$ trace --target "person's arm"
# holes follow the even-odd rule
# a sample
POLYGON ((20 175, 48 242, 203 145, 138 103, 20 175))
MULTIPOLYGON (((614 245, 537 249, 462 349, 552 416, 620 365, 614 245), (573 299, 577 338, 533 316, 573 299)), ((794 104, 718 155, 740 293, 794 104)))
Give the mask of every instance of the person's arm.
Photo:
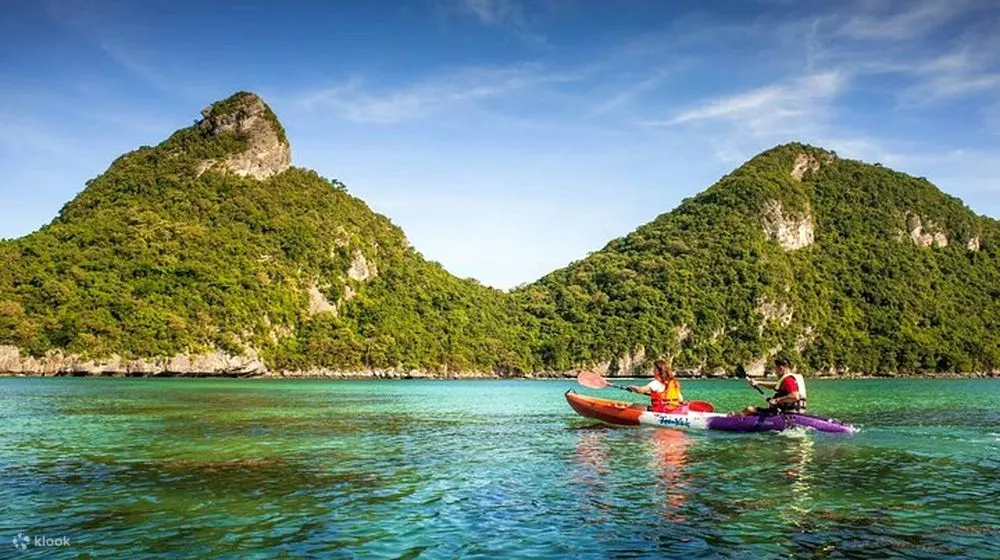
POLYGON ((781 397, 777 397, 768 399, 768 403, 777 405, 778 404, 792 403, 796 402, 801 398, 797 390, 787 395, 781 397))
POLYGON ((800 397, 798 385, 793 377, 786 377, 780 388, 776 386, 774 390, 786 393, 784 396, 779 397, 775 396, 767 400, 772 405, 786 404, 786 403, 790 404, 798 401, 800 397))
POLYGON ((759 381, 752 378, 748 378, 748 381, 751 386, 763 386, 772 390, 777 390, 777 381, 772 382, 764 381, 759 381))
POLYGON ((643 394, 649 394, 651 389, 647 386, 628 386, 627 389, 632 392, 643 394))

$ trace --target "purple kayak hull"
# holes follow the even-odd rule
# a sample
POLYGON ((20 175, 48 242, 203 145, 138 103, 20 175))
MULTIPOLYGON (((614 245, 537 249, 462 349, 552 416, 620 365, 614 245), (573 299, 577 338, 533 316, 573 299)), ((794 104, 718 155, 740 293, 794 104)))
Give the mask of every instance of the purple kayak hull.
POLYGON ((835 433, 853 433, 857 430, 852 426, 833 419, 805 414, 793 413, 786 414, 738 416, 720 416, 709 419, 707 426, 710 430, 741 432, 781 431, 797 426, 815 429, 819 431, 835 433))

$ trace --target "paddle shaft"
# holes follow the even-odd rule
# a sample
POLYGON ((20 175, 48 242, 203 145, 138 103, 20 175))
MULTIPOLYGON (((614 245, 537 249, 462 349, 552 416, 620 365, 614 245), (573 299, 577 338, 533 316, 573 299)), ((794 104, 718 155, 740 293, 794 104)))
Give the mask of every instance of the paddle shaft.
MULTIPOLYGON (((746 379, 750 379, 745 369, 742 365, 738 365, 736 372, 737 376, 746 379)), ((755 385, 751 385, 757 392, 763 396, 765 396, 764 392, 759 386, 755 385)))
MULTIPOLYGON (((594 389, 614 388, 625 391, 634 392, 628 387, 611 383, 601 376, 593 372, 580 372, 577 377, 577 382, 586 387, 594 389)), ((704 401, 688 401, 688 405, 694 410, 702 412, 710 412, 714 411, 714 407, 711 403, 704 401)))

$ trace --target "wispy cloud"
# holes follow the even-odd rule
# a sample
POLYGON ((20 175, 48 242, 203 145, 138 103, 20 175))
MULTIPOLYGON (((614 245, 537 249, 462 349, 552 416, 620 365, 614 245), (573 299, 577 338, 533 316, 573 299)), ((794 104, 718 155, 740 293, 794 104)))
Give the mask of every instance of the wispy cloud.
POLYGON ((659 86, 669 74, 669 70, 655 70, 652 74, 632 83, 618 86, 619 92, 602 102, 594 109, 593 113, 598 115, 611 112, 632 105, 638 98, 659 86))
POLYGON ((91 2, 79 0, 45 0, 42 4, 49 17, 58 24, 87 38, 109 58, 127 72, 139 78, 152 87, 163 92, 178 94, 191 98, 200 98, 204 91, 194 90, 186 84, 170 77, 159 70, 155 58, 162 57, 162 53, 156 53, 143 47, 142 32, 137 32, 136 24, 122 25, 116 22, 124 16, 115 11, 130 5, 105 2, 91 2))
POLYGON ((342 118, 358 122, 388 124, 424 118, 443 111, 470 107, 482 102, 518 95, 542 85, 578 80, 583 76, 579 73, 552 73, 537 65, 524 65, 515 67, 473 68, 394 88, 367 87, 363 80, 355 78, 340 86, 309 93, 301 98, 302 105, 311 110, 330 110, 342 118))
POLYGON ((953 20, 960 15, 982 4, 972 0, 909 0, 905 2, 881 1, 871 1, 860 3, 862 13, 850 17, 840 30, 841 34, 854 39, 906 39, 920 36, 953 20))
MULTIPOLYGON (((458 14, 462 19, 471 18, 484 26, 503 30, 513 33, 526 43, 538 45, 547 43, 547 37, 537 28, 538 16, 530 19, 524 5, 516 0, 445 0, 445 4, 441 5, 445 13, 452 15, 458 14)), ((528 5, 536 10, 552 8, 551 3, 534 3, 528 5)))
POLYGON ((912 69, 911 73, 922 81, 916 87, 906 93, 905 98, 916 103, 925 103, 953 97, 968 95, 1000 88, 1000 69, 995 68, 996 61, 990 59, 994 53, 984 54, 977 48, 966 47, 958 51, 941 55, 922 62, 912 69))
POLYGON ((804 76, 791 81, 762 87, 745 92, 713 100, 696 107, 683 111, 668 119, 643 122, 648 126, 671 126, 702 121, 724 120, 729 121, 743 121, 760 124, 774 120, 815 114, 828 105, 831 100, 842 91, 848 79, 841 71, 830 71, 804 76))
POLYGON ((128 71, 134 74, 156 88, 165 91, 177 91, 177 82, 168 78, 155 69, 155 65, 143 59, 137 48, 123 46, 120 42, 107 37, 99 37, 98 42, 101 49, 112 59, 128 71))
POLYGON ((520 26, 524 24, 525 20, 523 8, 513 0, 458 0, 457 5, 461 11, 477 18, 483 25, 509 25, 520 26))

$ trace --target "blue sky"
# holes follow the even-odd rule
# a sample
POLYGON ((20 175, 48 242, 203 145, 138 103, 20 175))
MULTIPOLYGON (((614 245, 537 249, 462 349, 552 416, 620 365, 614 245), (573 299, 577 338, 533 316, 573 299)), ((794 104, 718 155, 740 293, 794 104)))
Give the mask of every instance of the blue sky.
POLYGON ((0 36, 0 237, 19 237, 40 227, 120 153, 164 140, 173 130, 191 124, 203 107, 240 89, 259 92, 282 119, 292 143, 294 164, 343 181, 350 191, 402 227, 417 250, 457 274, 505 289, 529 281, 598 249, 700 191, 756 153, 779 143, 802 141, 927 178, 981 214, 1000 218, 1000 0, 693 1, 453 0, 289 2, 16 0, 3 3, 0 36))

